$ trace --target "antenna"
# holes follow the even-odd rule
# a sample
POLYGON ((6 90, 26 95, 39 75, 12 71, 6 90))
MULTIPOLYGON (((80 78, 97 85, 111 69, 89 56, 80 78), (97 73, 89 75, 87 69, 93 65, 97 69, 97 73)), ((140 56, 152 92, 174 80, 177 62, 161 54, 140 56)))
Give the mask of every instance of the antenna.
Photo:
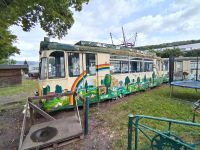
POLYGON ((112 45, 114 45, 112 35, 111 31, 110 34, 112 45))
POLYGON ((136 41, 137 37, 137 33, 136 31, 135 36, 133 43, 133 46, 135 46, 136 41))
POLYGON ((122 25, 122 31, 124 43, 123 43, 125 46, 126 48, 127 46, 125 35, 124 30, 122 25))

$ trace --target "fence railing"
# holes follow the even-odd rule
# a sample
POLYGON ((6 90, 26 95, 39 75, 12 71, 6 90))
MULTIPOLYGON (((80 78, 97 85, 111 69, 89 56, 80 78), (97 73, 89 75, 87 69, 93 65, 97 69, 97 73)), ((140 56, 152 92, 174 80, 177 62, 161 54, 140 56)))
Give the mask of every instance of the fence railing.
POLYGON ((160 150, 165 149, 174 149, 178 150, 180 149, 189 150, 187 149, 195 150, 197 146, 200 146, 200 133, 199 135, 200 128, 200 124, 196 123, 182 121, 169 119, 165 118, 160 118, 149 116, 139 115, 135 115, 129 114, 128 119, 128 150, 131 150, 133 147, 132 148, 133 129, 134 131, 134 149, 137 150, 139 149, 139 143, 138 145, 139 139, 139 133, 141 133, 150 143, 150 149, 156 149, 160 150), (198 131, 196 131, 198 135, 197 141, 193 142, 188 142, 184 140, 179 136, 173 133, 172 130, 172 125, 175 125, 173 124, 179 125, 183 125, 185 128, 186 126, 193 127, 197 127, 198 131), (150 126, 146 124, 148 123, 140 123, 141 120, 145 120, 149 122, 156 121, 163 122, 167 123, 167 129, 163 132, 150 126))

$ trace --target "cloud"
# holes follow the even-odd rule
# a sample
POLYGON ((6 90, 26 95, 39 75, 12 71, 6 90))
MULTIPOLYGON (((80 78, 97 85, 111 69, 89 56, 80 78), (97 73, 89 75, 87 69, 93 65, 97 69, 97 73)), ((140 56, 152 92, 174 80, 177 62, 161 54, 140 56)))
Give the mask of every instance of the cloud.
MULTIPOLYGON (((135 32, 138 32, 136 46, 153 44, 157 44, 165 42, 169 42, 182 40, 199 39, 200 31, 200 9, 198 8, 200 5, 200 0, 187 1, 189 0, 146 0, 141 2, 140 0, 111 0, 107 1, 101 0, 90 0, 88 5, 84 5, 82 12, 74 12, 75 23, 69 31, 67 35, 62 39, 51 39, 51 41, 55 41, 65 43, 73 44, 81 40, 97 41, 100 42, 111 43, 109 33, 112 32, 114 36, 113 37, 115 44, 120 44, 122 40, 121 26, 124 26, 124 31, 125 29, 127 39, 130 37, 134 36, 135 32)), ((19 59, 29 58, 33 60, 38 60, 38 56, 39 44, 40 42, 46 34, 38 25, 30 32, 26 33, 22 31, 19 27, 12 27, 11 29, 18 37, 18 41, 17 45, 21 50, 21 55, 14 58, 19 59)))

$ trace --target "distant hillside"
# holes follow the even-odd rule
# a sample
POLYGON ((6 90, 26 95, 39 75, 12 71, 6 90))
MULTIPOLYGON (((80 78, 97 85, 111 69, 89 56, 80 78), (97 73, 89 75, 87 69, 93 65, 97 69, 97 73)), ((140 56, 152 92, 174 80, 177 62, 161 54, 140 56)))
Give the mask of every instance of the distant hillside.
MULTIPOLYGON (((31 66, 39 66, 39 62, 35 61, 27 61, 28 65, 31 66)), ((24 61, 16 61, 16 64, 19 65, 23 65, 24 63, 24 61)))
POLYGON ((135 47, 136 49, 141 50, 157 49, 160 48, 171 47, 183 45, 191 44, 200 43, 200 40, 189 40, 187 41, 179 41, 170 43, 166 43, 155 45, 149 45, 145 46, 135 47))

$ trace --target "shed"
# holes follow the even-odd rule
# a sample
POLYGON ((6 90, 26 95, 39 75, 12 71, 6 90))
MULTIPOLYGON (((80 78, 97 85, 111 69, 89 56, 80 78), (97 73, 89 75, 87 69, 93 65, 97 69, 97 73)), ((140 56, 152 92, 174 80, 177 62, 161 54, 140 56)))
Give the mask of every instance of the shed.
POLYGON ((22 71, 23 69, 27 69, 29 67, 26 65, 7 65, 3 64, 1 65, 0 66, 0 87, 5 87, 13 85, 20 84, 22 83, 22 71))

